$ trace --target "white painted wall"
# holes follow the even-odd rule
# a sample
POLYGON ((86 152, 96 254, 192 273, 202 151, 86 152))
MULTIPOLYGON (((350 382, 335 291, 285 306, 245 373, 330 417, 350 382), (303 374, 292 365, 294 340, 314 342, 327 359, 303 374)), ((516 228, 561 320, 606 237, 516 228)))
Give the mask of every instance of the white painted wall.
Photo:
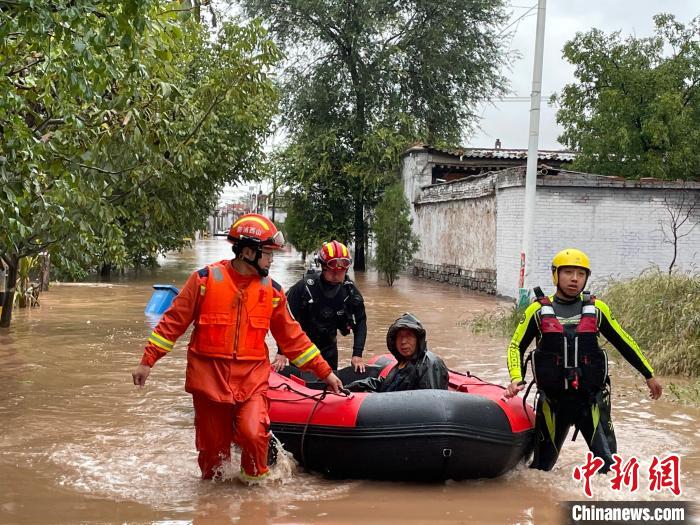
MULTIPOLYGON (((554 177, 545 177, 537 189, 537 206, 541 213, 536 217, 533 271, 529 287, 540 284, 546 292, 552 288, 550 266, 553 255, 563 248, 577 247, 589 255, 593 270, 589 288, 595 292, 610 278, 626 278, 635 276, 645 269, 656 266, 666 271, 672 257, 672 245, 665 242, 662 226, 668 230, 669 206, 672 210, 679 205, 682 190, 675 188, 604 186, 552 186, 554 177)), ((497 244, 496 249, 497 293, 512 297, 517 297, 522 212, 524 187, 504 187, 497 192, 497 244)), ((682 271, 697 271, 700 260, 700 226, 690 230, 690 225, 700 223, 700 208, 689 219, 688 226, 683 228, 679 233, 691 232, 679 240, 679 252, 675 267, 682 271)), ((687 196, 700 198, 700 190, 694 189, 687 196)))
POLYGON ((448 201, 423 205, 416 208, 421 228, 421 246, 413 258, 434 264, 453 265, 472 270, 494 268, 496 255, 496 233, 495 200, 491 195, 470 200, 448 201))
POLYGON ((416 200, 414 208, 416 219, 414 230, 421 238, 421 245, 414 258, 431 264, 448 265, 455 265, 467 270, 494 269, 496 262, 496 239, 495 176, 486 176, 472 181, 457 181, 433 186, 424 190, 416 200))

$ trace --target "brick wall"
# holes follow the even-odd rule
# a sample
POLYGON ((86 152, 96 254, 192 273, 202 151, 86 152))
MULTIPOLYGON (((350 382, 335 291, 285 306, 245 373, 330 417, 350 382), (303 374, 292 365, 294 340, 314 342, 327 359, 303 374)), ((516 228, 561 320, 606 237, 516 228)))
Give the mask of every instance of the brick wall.
MULTIPOLYGON (((684 210, 693 199, 700 201, 700 183, 684 189, 681 183, 653 181, 624 181, 618 178, 562 173, 556 176, 545 176, 538 179, 536 202, 539 213, 536 217, 533 262, 528 287, 539 284, 546 290, 552 287, 550 267, 552 256, 560 250, 569 247, 579 248, 589 255, 593 269, 589 289, 597 290, 610 278, 625 278, 635 276, 647 268, 656 266, 666 271, 673 255, 673 246, 664 239, 670 239, 669 211, 677 211, 685 198, 684 210)), ((497 244, 496 249, 497 293, 513 297, 517 296, 524 193, 524 186, 501 184, 497 191, 497 244)), ((700 227, 690 228, 700 221, 700 206, 689 218, 686 224, 678 233, 690 233, 679 240, 676 268, 682 271, 697 271, 700 260, 700 227)))
MULTIPOLYGON (((620 278, 631 277, 654 265, 666 271, 673 255, 673 245, 664 241, 671 238, 669 211, 677 212, 683 198, 685 211, 694 198, 700 202, 700 183, 646 180, 636 181, 570 172, 561 172, 556 175, 539 176, 536 200, 537 211, 531 268, 527 282, 528 288, 538 284, 547 290, 551 289, 550 260, 556 252, 567 247, 577 247, 590 255, 593 272, 590 288, 595 292, 609 277, 620 278)), ((413 203, 414 231, 421 239, 421 247, 414 260, 414 274, 459 285, 512 297, 517 297, 521 242, 523 232, 524 168, 514 168, 476 178, 429 186, 418 184, 404 164, 404 187, 413 190, 409 200, 413 203)), ((682 271, 697 271, 700 260, 700 227, 694 227, 700 220, 700 204, 678 233, 687 235, 679 240, 676 268, 682 271)), ((421 165, 423 182, 428 165, 421 165)))

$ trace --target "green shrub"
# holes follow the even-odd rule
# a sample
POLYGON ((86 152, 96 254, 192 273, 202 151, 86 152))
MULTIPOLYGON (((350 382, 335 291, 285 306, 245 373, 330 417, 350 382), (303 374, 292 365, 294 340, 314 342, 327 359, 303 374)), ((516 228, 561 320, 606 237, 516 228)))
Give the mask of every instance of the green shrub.
POLYGON ((411 227, 412 221, 409 204, 403 192, 403 187, 397 182, 387 189, 382 200, 376 209, 373 228, 377 244, 375 263, 378 270, 384 277, 389 286, 393 286, 394 281, 399 278, 399 273, 407 268, 414 254, 419 248, 420 240, 412 231, 411 227))
POLYGON ((497 312, 483 312, 467 323, 470 327, 473 333, 490 335, 511 338, 522 317, 524 310, 515 305, 507 309, 500 308, 497 312))
POLYGON ((685 404, 700 405, 700 381, 688 384, 677 384, 671 381, 668 385, 668 391, 673 395, 675 399, 685 404))
POLYGON ((678 273, 668 275, 656 270, 648 270, 638 277, 629 280, 609 282, 600 296, 608 304, 622 326, 638 343, 657 373, 664 375, 685 375, 695 377, 700 376, 700 275, 689 275, 678 273))

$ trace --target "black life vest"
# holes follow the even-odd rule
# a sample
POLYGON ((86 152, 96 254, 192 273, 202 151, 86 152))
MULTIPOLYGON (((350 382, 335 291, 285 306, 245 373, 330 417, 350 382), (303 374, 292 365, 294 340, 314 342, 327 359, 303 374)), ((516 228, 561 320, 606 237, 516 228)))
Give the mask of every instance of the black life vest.
POLYGON ((558 320, 550 299, 542 293, 541 288, 535 287, 536 299, 541 305, 539 313, 539 325, 541 336, 536 349, 532 352, 532 364, 533 372, 538 388, 548 393, 562 392, 566 390, 579 390, 590 393, 596 393, 604 386, 608 373, 607 354, 598 346, 598 314, 595 304, 595 298, 584 291, 581 317, 578 325, 565 328, 558 320))
POLYGON ((303 307, 303 325, 310 326, 311 331, 325 338, 335 338, 337 330, 343 335, 347 335, 356 328, 363 311, 363 299, 351 280, 346 276, 337 293, 332 297, 327 297, 323 291, 320 272, 308 273, 304 276, 305 289, 303 307))

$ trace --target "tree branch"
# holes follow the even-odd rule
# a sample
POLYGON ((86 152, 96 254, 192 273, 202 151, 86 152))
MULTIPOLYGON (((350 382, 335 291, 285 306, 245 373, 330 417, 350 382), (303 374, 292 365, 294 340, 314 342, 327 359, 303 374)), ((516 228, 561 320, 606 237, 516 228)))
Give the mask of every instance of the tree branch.
MULTIPOLYGON (((122 193, 114 195, 107 200, 108 203, 113 204, 121 200, 133 192, 133 189, 122 192, 122 193)), ((138 187, 141 188, 145 186, 156 174, 152 174, 147 176, 144 180, 140 181, 138 187)), ((136 188, 136 186, 133 187, 136 188)))
POLYGON ((19 258, 27 257, 28 256, 37 254, 43 251, 51 245, 65 240, 67 236, 62 237, 57 239, 36 244, 31 244, 32 241, 28 241, 27 247, 23 249, 18 252, 19 258))
POLYGON ((699 79, 694 79, 692 83, 688 88, 683 95, 683 104, 681 105, 685 106, 691 101, 696 91, 695 88, 697 84, 699 79))
POLYGON ((156 16, 161 16, 169 13, 180 12, 191 12, 195 9, 194 5, 193 7, 181 9, 171 9, 156 13, 156 16))
POLYGON ((43 121, 34 129, 34 133, 39 133, 45 126, 62 124, 66 123, 64 119, 56 119, 52 118, 49 116, 43 121))
POLYGON ((40 57, 24 66, 24 67, 15 70, 11 70, 6 76, 10 77, 30 68, 37 64, 42 63, 45 59, 44 57, 40 57))
POLYGON ((57 154, 58 157, 65 161, 83 168, 95 171, 106 174, 113 175, 119 175, 136 169, 145 165, 145 163, 138 164, 131 167, 116 171, 108 170, 94 166, 87 165, 73 160, 57 154))
POLYGON ((224 96, 217 96, 209 107, 200 121, 196 125, 192 131, 187 135, 185 139, 180 142, 179 147, 185 145, 197 132, 203 124, 204 122, 216 106, 223 100, 224 96))

